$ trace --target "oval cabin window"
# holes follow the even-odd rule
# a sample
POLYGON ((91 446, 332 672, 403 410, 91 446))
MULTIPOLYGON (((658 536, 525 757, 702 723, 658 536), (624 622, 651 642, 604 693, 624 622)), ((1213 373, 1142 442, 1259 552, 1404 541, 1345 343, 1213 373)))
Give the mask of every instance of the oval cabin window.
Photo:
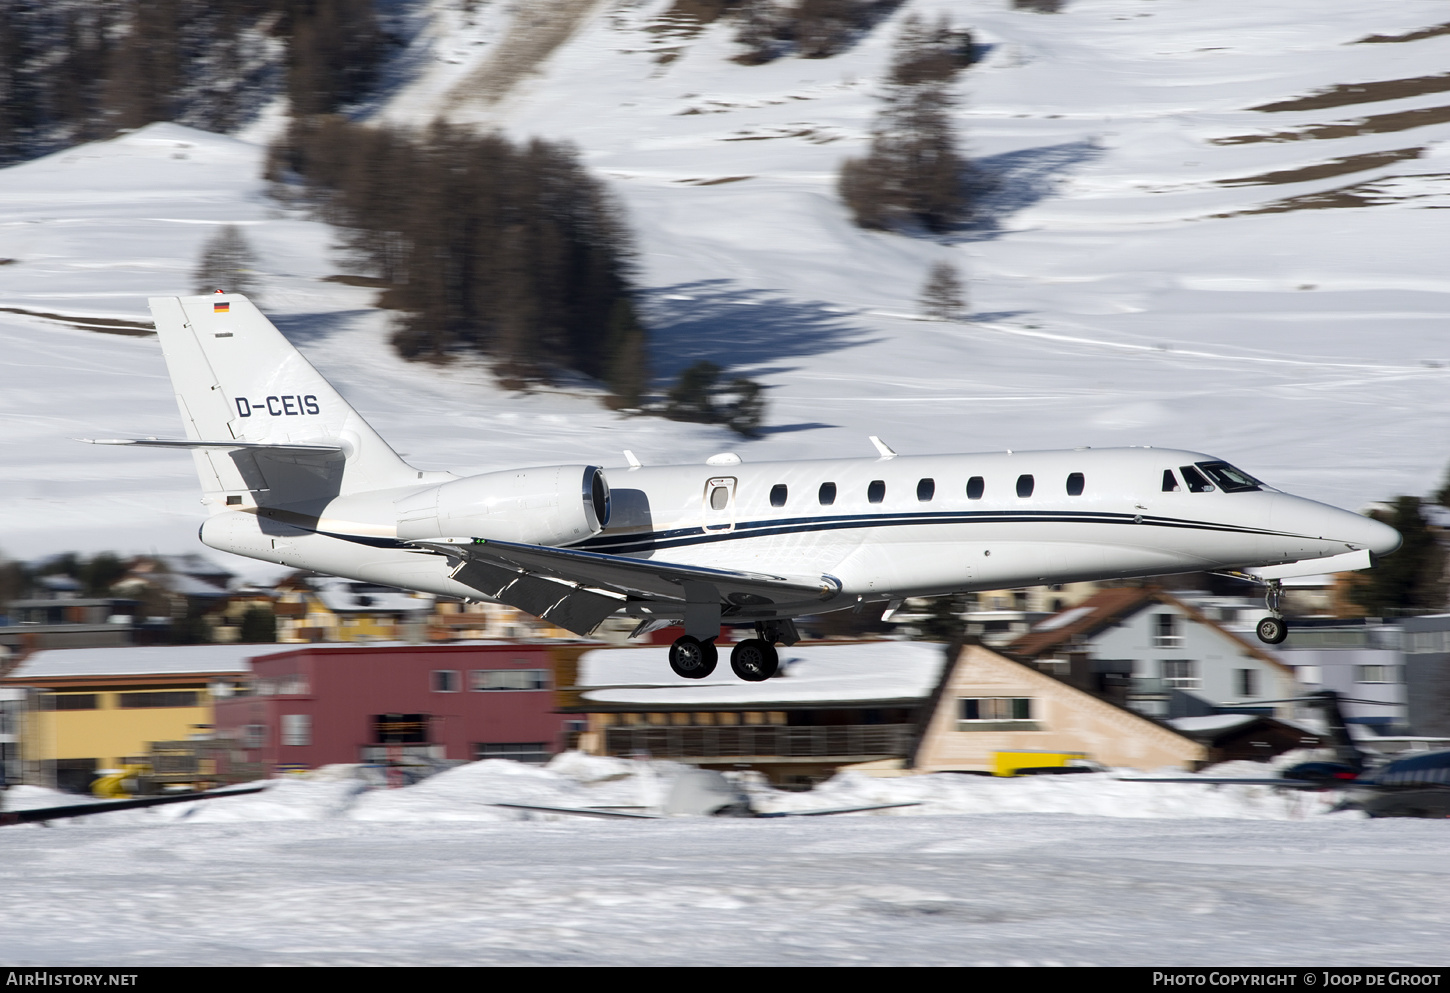
POLYGON ((1067 478, 1066 489, 1068 496, 1080 496, 1084 492, 1085 484, 1085 478, 1083 473, 1076 472, 1070 474, 1067 478))
POLYGON ((982 498, 984 491, 984 477, 974 476, 969 479, 966 488, 966 494, 969 500, 977 500, 982 498))
POLYGON ((1030 474, 1023 474, 1018 477, 1016 484, 1016 493, 1019 498, 1026 498, 1032 496, 1034 489, 1034 477, 1030 474))
POLYGON ((884 481, 880 480, 875 480, 870 482, 868 489, 868 502, 875 504, 883 503, 885 497, 886 487, 884 481))
POLYGON ((834 504, 837 493, 837 486, 833 481, 821 484, 818 493, 819 503, 824 506, 829 506, 834 504))
POLYGON ((921 502, 928 502, 932 500, 934 496, 935 484, 934 479, 928 478, 923 478, 919 480, 917 487, 917 499, 921 502))
POLYGON ((787 501, 788 490, 786 484, 777 484, 770 490, 770 503, 772 507, 783 507, 787 501))

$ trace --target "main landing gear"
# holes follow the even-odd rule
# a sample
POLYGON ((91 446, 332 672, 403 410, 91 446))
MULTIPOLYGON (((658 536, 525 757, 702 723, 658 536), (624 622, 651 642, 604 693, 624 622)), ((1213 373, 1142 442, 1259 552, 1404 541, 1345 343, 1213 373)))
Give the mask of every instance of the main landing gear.
POLYGON ((1288 633, 1288 626, 1280 611, 1280 600, 1282 592, 1282 580, 1267 580, 1266 607, 1271 615, 1261 619, 1256 627, 1257 638, 1266 644, 1277 645, 1286 640, 1288 633))
POLYGON ((712 639, 700 640, 687 635, 676 640, 671 646, 669 652, 669 665, 677 675, 685 678, 698 679, 709 676, 715 669, 718 661, 718 653, 712 639))
MULTIPOLYGON (((758 637, 744 640, 734 646, 730 654, 731 670, 742 680, 754 682, 764 681, 776 675, 779 669, 779 655, 773 642, 783 639, 778 623, 757 624, 758 637)), ((686 635, 676 640, 669 649, 669 664, 675 673, 683 678, 699 679, 710 675, 716 669, 718 652, 713 639, 699 639, 686 635)), ((786 637, 786 643, 794 643, 795 637, 786 637)))

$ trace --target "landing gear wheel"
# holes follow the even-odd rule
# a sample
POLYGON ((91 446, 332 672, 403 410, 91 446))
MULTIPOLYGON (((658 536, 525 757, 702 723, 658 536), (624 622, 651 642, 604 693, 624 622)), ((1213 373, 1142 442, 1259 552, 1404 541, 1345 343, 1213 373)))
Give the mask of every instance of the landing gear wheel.
POLYGON ((1282 618, 1270 616, 1261 619, 1257 624, 1256 631, 1258 638, 1264 643, 1274 645, 1280 644, 1287 638, 1288 630, 1286 622, 1282 618))
POLYGON ((737 644, 732 651, 730 662, 732 670, 740 679, 755 682, 767 680, 777 673, 779 665, 779 656, 774 646, 761 639, 748 639, 737 644))
POLYGON ((683 636, 672 644, 669 651, 669 665, 677 675, 685 678, 698 679, 709 676, 716 667, 718 659, 717 649, 712 642, 704 641, 688 636, 683 636))

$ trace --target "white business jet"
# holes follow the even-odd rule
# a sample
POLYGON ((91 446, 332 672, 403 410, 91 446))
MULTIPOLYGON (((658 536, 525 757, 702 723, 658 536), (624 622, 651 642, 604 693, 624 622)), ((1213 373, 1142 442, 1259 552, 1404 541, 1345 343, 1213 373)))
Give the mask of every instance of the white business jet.
POLYGON ((721 624, 754 624, 756 636, 735 645, 730 665, 743 680, 764 680, 777 670, 776 644, 798 640, 793 618, 873 603, 895 609, 906 597, 1202 571, 1244 574, 1268 586, 1268 610, 1258 637, 1275 644, 1287 634, 1276 600, 1282 578, 1365 568, 1400 545, 1398 532, 1369 518, 1278 491, 1217 458, 1194 452, 1141 448, 900 457, 875 438, 875 458, 747 463, 734 454, 715 455, 702 465, 642 466, 632 454, 619 470, 580 464, 521 468, 466 477, 409 467, 244 295, 153 298, 150 303, 185 428, 185 440, 106 440, 99 443, 191 449, 209 513, 199 537, 212 548, 297 568, 441 595, 509 604, 582 636, 616 613, 639 620, 636 635, 678 624, 685 628, 668 655, 678 676, 701 679, 715 669, 721 624))

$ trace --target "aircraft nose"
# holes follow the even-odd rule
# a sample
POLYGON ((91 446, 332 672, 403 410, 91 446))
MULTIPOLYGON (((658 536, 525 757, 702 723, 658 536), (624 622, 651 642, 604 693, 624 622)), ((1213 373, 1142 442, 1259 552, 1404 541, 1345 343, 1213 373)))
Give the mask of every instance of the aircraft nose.
POLYGON ((1345 519, 1334 532, 1334 536, 1361 548, 1366 548, 1375 556, 1390 555, 1402 545, 1402 535, 1394 528, 1368 516, 1341 512, 1345 519))

